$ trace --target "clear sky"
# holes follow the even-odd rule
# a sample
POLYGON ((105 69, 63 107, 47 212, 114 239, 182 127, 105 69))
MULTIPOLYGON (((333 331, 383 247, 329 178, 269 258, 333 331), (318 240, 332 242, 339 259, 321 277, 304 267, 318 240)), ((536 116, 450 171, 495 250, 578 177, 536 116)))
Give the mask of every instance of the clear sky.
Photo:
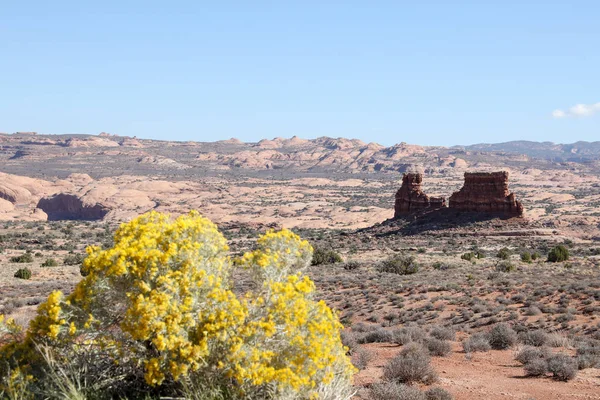
POLYGON ((524 140, 564 142, 600 140, 600 1, 400 1, 225 1, 16 1, 0 0, 0 132, 35 131, 42 133, 98 133, 102 131, 145 138, 208 141, 237 137, 248 142, 278 136, 311 138, 323 136, 358 138, 388 145, 402 141, 427 145, 445 145, 524 140))

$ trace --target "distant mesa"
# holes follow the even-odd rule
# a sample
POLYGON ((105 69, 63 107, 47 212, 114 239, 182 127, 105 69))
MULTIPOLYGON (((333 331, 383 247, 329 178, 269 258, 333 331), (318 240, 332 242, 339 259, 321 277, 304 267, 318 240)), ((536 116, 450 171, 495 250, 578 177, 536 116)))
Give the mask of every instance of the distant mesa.
POLYGON ((512 217, 518 217, 523 215, 524 210, 521 202, 517 201, 514 193, 509 192, 508 187, 508 183, 509 173, 505 171, 485 173, 481 172, 469 173, 464 174, 465 181, 463 186, 459 191, 452 194, 449 199, 449 207, 459 210, 479 212, 502 215, 512 217))
POLYGON ((394 219, 404 215, 408 215, 416 212, 428 209, 432 210, 446 207, 446 200, 442 197, 430 197, 423 192, 421 188, 422 178, 422 173, 407 173, 404 174, 401 188, 397 191, 395 199, 395 210, 394 219))
POLYGON ((111 209, 99 203, 93 204, 88 204, 79 197, 73 194, 60 193, 49 197, 41 198, 36 206, 46 213, 49 221, 66 220, 102 220, 111 209))
MULTIPOLYGON (((515 194, 508 191, 508 172, 502 171, 500 172, 477 172, 464 174, 465 182, 461 189, 450 196, 447 207, 452 210, 486 214, 503 217, 523 217, 524 210, 522 204, 516 198, 515 194)), ((402 187, 396 192, 394 219, 421 212, 440 210, 446 207, 446 199, 442 197, 430 197, 423 192, 421 186, 423 177, 421 173, 407 173, 403 175, 402 187)))

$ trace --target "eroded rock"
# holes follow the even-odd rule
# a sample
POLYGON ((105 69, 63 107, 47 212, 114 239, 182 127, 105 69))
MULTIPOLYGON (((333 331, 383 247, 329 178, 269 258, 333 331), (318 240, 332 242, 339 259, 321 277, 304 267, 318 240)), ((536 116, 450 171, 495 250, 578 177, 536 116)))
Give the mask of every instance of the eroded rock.
POLYGON ((76 195, 72 194, 60 193, 50 197, 41 198, 36 206, 46 213, 49 221, 62 220, 102 220, 111 209, 102 204, 98 203, 91 204, 86 202, 76 195))
POLYGON ((397 191, 395 199, 395 208, 394 219, 404 215, 408 215, 425 209, 438 209, 446 206, 446 200, 442 197, 431 197, 425 194, 421 189, 422 177, 422 173, 404 173, 401 188, 397 191))
POLYGON ((459 191, 452 194, 449 199, 449 207, 455 209, 464 211, 481 212, 506 216, 522 216, 524 211, 521 202, 517 201, 514 193, 509 192, 508 185, 509 172, 504 171, 499 172, 492 172, 464 173, 465 180, 464 185, 459 191))

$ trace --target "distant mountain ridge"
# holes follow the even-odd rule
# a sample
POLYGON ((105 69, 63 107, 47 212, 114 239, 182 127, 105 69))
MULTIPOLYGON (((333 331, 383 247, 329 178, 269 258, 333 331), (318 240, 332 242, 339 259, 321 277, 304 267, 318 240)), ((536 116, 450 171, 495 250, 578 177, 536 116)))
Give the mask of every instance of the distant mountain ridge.
POLYGON ((558 144, 551 142, 519 141, 511 141, 502 143, 483 143, 465 146, 452 146, 452 148, 461 149, 468 151, 501 152, 527 155, 531 157, 558 161, 560 159, 567 161, 573 161, 592 160, 600 158, 600 141, 589 142, 585 141, 580 141, 569 144, 558 144))
POLYGON ((163 175, 192 176, 209 173, 215 174, 234 173, 241 170, 263 172, 285 170, 294 173, 345 173, 352 174, 389 173, 393 175, 410 171, 421 171, 425 173, 460 174, 468 170, 489 171, 503 169, 552 168, 561 163, 576 163, 589 172, 600 171, 600 142, 578 142, 571 144, 556 144, 549 142, 515 141, 495 144, 477 144, 466 146, 420 146, 403 142, 387 147, 374 142, 368 143, 355 139, 323 137, 308 139, 279 137, 246 143, 234 138, 212 142, 155 140, 102 133, 98 135, 45 135, 32 132, 0 135, 0 171, 4 172, 40 176, 50 173, 60 176, 67 176, 74 170, 82 168, 95 176, 113 176, 134 171, 163 175))

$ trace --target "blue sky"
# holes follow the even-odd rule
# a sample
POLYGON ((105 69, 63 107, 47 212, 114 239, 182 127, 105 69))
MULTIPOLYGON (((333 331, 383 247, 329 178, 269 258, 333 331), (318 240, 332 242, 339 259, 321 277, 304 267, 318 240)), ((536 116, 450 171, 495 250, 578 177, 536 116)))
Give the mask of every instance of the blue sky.
POLYGON ((323 136, 358 138, 388 145, 402 141, 427 145, 445 145, 524 140, 564 142, 600 140, 600 2, 596 1, 272 1, 59 1, 0 1, 0 132, 35 131, 42 133, 98 133, 102 131, 146 138, 209 141, 235 137, 249 142, 277 136, 313 138, 323 136))

